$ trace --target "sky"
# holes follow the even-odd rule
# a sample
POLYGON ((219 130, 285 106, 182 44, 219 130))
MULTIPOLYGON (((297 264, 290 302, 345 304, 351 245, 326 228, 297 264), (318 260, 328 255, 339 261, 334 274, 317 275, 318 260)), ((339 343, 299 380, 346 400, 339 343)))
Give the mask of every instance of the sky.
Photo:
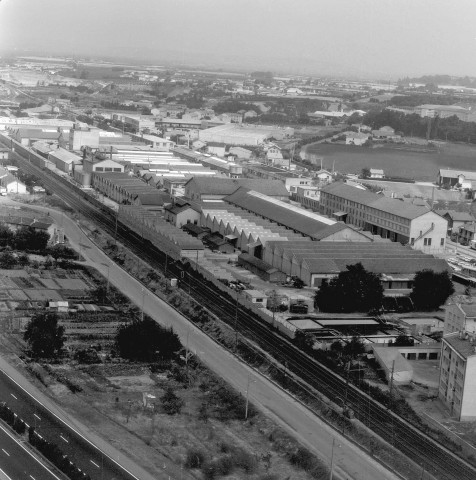
POLYGON ((283 73, 368 77, 391 81, 406 76, 418 76, 424 74, 446 74, 460 76, 476 76, 476 0, 0 0, 0 51, 5 52, 55 55, 62 54, 79 56, 124 58, 159 65, 170 63, 235 70, 270 70, 283 73))

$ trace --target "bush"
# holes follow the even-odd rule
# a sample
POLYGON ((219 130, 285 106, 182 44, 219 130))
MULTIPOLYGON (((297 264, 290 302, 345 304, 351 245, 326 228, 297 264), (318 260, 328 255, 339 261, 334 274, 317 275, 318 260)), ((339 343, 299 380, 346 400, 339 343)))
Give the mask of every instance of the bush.
POLYGON ((189 469, 193 469, 200 468, 202 467, 205 461, 205 453, 202 451, 198 449, 193 448, 188 450, 187 451, 185 463, 185 467, 189 469))
POLYGON ((244 470, 248 474, 253 473, 256 469, 258 465, 257 460, 255 456, 240 448, 234 450, 231 455, 231 457, 235 466, 244 470))
POLYGON ((169 415, 179 414, 184 405, 184 401, 179 397, 175 393, 172 388, 169 387, 161 398, 162 406, 163 410, 169 415))

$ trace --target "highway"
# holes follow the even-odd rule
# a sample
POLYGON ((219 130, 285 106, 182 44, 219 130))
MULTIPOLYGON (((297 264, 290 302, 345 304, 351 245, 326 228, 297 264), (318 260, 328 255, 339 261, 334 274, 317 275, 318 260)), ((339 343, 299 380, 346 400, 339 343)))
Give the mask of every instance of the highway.
POLYGON ((68 456, 73 463, 92 478, 101 478, 105 480, 119 479, 134 480, 133 476, 129 474, 104 455, 84 438, 74 432, 57 417, 49 411, 37 400, 31 396, 2 371, 0 371, 0 402, 4 402, 29 425, 34 426, 37 432, 46 440, 57 444, 60 449, 68 456))
MULTIPOLYGON (((476 478, 476 469, 452 453, 441 444, 429 438, 412 425, 397 416, 365 394, 351 385, 347 386, 343 379, 296 348, 286 339, 274 333, 268 325, 264 324, 243 308, 238 307, 238 327, 241 332, 245 332, 264 348, 288 364, 288 368, 329 398, 346 397, 348 404, 362 422, 415 461, 426 471, 442 479, 469 480, 476 478)), ((21 167, 42 179, 46 186, 60 195, 74 208, 92 220, 97 222, 110 232, 114 232, 114 221, 111 216, 102 212, 77 196, 69 189, 23 159, 18 161, 21 167)), ((216 289, 205 281, 192 269, 188 269, 191 281, 187 287, 201 304, 205 305, 222 319, 232 325, 235 320, 236 307, 234 300, 222 294, 218 299, 216 289)), ((124 244, 137 252, 154 267, 163 268, 166 256, 143 242, 140 236, 119 226, 118 237, 124 244)), ((169 263, 168 270, 171 275, 179 277, 180 271, 186 268, 182 265, 169 263)), ((153 309, 148 309, 149 297, 148 291, 144 304, 146 313, 152 313, 152 318, 157 318, 153 309)), ((136 300, 141 297, 141 290, 134 287, 135 293, 128 295, 136 300)), ((105 256, 100 263, 111 262, 111 278, 115 280, 117 275, 112 275, 113 263, 105 256)), ((121 290, 131 292, 132 282, 127 285, 122 285, 121 290)), ((286 410, 284 406, 277 411, 277 418, 286 410)), ((209 364, 215 371, 219 371, 219 366, 209 364)), ((173 324, 179 334, 184 334, 178 328, 173 324)), ((159 320, 163 323, 168 320, 163 317, 159 320)), ((98 259, 95 266, 99 266, 98 259)))
POLYGON ((33 454, 28 447, 21 442, 16 435, 11 433, 7 428, 0 424, 0 480, 56 480, 60 480, 63 478, 56 475, 33 454))

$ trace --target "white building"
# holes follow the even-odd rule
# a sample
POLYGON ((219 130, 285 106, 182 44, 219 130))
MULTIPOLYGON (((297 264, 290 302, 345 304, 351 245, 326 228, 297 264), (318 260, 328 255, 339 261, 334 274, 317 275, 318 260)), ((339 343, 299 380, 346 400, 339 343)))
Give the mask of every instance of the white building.
POLYGON ((474 421, 476 418, 476 340, 473 334, 466 334, 463 332, 456 332, 445 335, 442 340, 440 363, 439 397, 448 409, 451 416, 460 421, 474 421))

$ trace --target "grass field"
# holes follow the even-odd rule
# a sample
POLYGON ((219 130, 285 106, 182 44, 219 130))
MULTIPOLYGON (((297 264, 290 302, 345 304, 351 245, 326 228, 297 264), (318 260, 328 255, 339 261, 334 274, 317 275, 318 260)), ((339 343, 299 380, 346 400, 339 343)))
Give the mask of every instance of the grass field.
POLYGON ((306 154, 315 154, 323 157, 323 167, 329 170, 334 166, 335 170, 344 173, 359 173, 364 167, 383 169, 387 176, 405 177, 423 181, 435 181, 439 168, 447 168, 465 170, 476 170, 476 146, 459 144, 444 144, 437 151, 430 153, 420 153, 395 149, 390 146, 380 146, 373 148, 327 144, 309 144, 306 149, 306 154))

